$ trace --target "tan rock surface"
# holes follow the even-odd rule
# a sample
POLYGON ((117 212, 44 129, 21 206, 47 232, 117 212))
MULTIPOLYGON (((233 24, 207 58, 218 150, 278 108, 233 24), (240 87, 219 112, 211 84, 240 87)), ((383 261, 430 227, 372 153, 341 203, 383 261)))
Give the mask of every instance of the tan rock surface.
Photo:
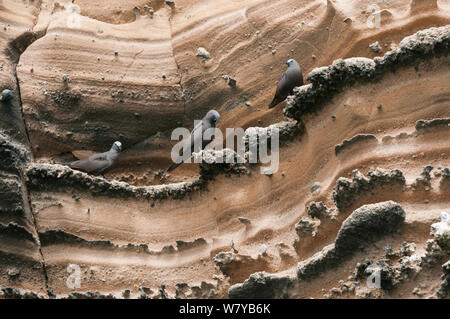
MULTIPOLYGON (((281 147, 279 171, 270 177, 259 173, 259 165, 250 169, 251 175, 219 175, 201 187, 194 186, 199 176, 198 164, 184 164, 163 179, 157 172, 170 166, 170 131, 179 126, 191 127, 211 107, 222 113, 219 128, 265 126, 286 120, 282 112, 285 102, 272 109, 267 108, 287 59, 293 58, 300 62, 305 77, 315 68, 329 65, 339 58, 382 56, 404 38, 420 30, 448 25, 450 20, 450 6, 447 1, 392 0, 387 1, 277 1, 255 0, 235 1, 177 0, 173 9, 161 1, 75 1, 82 15, 74 15, 71 1, 4 1, 0 3, 0 85, 20 93, 11 112, 1 103, 0 127, 5 136, 32 150, 32 155, 20 162, 27 167, 24 173, 15 173, 26 193, 22 198, 32 206, 24 218, 9 217, 8 202, 0 217, 1 226, 16 221, 41 240, 33 244, 0 237, 0 252, 7 256, 11 249, 45 265, 34 282, 28 273, 32 267, 24 267, 18 280, 12 280, 7 272, 20 263, 7 259, 0 259, 0 286, 35 292, 48 298, 47 287, 60 298, 74 291, 99 291, 122 299, 124 290, 129 289, 134 299, 144 292, 150 297, 160 297, 159 288, 163 284, 169 296, 226 297, 230 286, 248 277, 249 269, 239 270, 240 265, 250 264, 252 270, 294 276, 298 264, 333 243, 343 221, 361 205, 394 200, 406 211, 405 225, 396 233, 355 254, 332 271, 307 283, 301 281, 287 291, 290 298, 329 297, 329 291, 351 275, 357 263, 367 258, 375 260, 384 257, 383 247, 388 244, 399 250, 403 241, 414 242, 420 255, 424 254, 431 224, 438 221, 440 212, 450 210, 449 189, 443 168, 450 167, 449 125, 433 126, 423 131, 415 129, 417 120, 450 119, 450 66, 447 55, 426 58, 383 75, 378 81, 348 85, 315 113, 302 116, 306 131, 281 147), (73 177, 43 178, 30 172, 41 163, 57 163, 107 150, 115 139, 123 142, 124 152, 117 166, 108 176, 124 183, 119 185, 85 177, 83 184, 73 177), (401 170, 406 180, 404 186, 376 184, 369 192, 361 191, 339 210, 332 198, 333 189, 339 177, 350 177, 355 168, 364 174, 376 168, 401 170), (336 219, 322 220, 314 237, 299 238, 294 228, 312 201, 321 201, 338 213, 336 219), (232 279, 219 270, 213 259, 220 251, 231 252, 232 240, 240 260, 231 263, 232 279), (81 266, 81 287, 74 290, 66 285, 68 263, 81 266), (336 157, 335 146, 359 134, 372 134, 377 139, 346 144, 336 157), (414 185, 427 164, 433 165, 430 183, 422 189, 414 185), (372 2, 382 11, 380 28, 368 28, 372 2), (139 197, 140 187, 153 194, 170 193, 166 198, 139 197), (197 55, 200 46, 210 53, 210 60, 197 55), (237 79, 236 88, 228 86, 225 75, 237 79), (382 50, 376 54, 369 46, 377 40, 382 50), (262 258, 258 252, 263 243, 268 252, 262 258), (144 8, 144 4, 155 9, 152 18, 144 8), (250 218, 249 226, 239 222, 238 217, 250 218), (187 183, 169 187, 159 185, 178 182, 187 183), (189 190, 178 197, 176 192, 184 187, 189 190), (310 192, 316 182, 320 183, 318 190, 310 192), (96 191, 112 185, 106 192, 96 191)), ((422 297, 434 296, 440 285, 443 261, 421 272, 416 279, 402 281, 392 292, 377 291, 368 296, 362 288, 353 293, 338 295, 343 298, 369 297, 378 294, 382 297, 416 298, 413 289, 419 284, 422 297)), ((0 173, 9 180, 11 172, 0 169, 0 173)))

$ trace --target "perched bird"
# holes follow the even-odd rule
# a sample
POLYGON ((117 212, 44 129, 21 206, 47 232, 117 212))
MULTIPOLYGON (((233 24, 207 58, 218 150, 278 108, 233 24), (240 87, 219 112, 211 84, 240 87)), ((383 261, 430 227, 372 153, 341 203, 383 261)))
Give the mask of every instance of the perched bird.
POLYGON ((294 86, 295 87, 303 85, 303 77, 299 63, 295 59, 290 59, 284 63, 288 65, 287 70, 283 74, 280 79, 278 83, 275 95, 272 101, 269 105, 269 109, 275 106, 286 99, 287 96, 293 93, 294 86))
POLYGON ((183 154, 178 156, 178 160, 169 167, 167 171, 171 171, 177 167, 187 159, 191 157, 193 152, 198 152, 206 147, 213 139, 206 139, 202 136, 206 130, 211 128, 215 128, 220 119, 220 114, 214 110, 210 110, 205 116, 200 123, 197 124, 192 131, 190 136, 185 142, 182 148, 183 154), (195 138, 202 139, 202 143, 198 143, 199 147, 201 144, 201 149, 194 149, 195 142, 195 138), (202 130, 200 135, 199 130, 202 130))
POLYGON ((97 175, 102 175, 108 171, 118 159, 119 155, 122 150, 122 146, 121 142, 117 141, 113 143, 113 144, 110 150, 107 152, 96 154, 84 159, 66 163, 61 164, 68 166, 73 169, 97 175))

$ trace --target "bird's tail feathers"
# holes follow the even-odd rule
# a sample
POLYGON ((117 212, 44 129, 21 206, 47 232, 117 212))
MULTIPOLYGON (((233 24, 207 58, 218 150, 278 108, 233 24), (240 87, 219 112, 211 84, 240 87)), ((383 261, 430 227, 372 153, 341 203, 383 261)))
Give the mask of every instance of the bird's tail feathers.
POLYGON ((270 104, 269 105, 269 109, 272 108, 278 104, 277 98, 274 98, 270 104))
POLYGON ((67 162, 63 163, 59 163, 59 165, 68 166, 69 166, 74 162, 67 162))
POLYGON ((173 170, 178 167, 181 163, 173 163, 167 170, 167 172, 169 172, 173 170))

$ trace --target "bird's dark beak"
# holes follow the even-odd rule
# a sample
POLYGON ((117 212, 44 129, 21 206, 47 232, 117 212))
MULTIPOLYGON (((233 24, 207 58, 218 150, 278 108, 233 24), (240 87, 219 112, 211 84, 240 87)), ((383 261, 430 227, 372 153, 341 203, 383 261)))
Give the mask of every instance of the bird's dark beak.
POLYGON ((284 62, 284 64, 289 65, 289 63, 288 62, 284 62))

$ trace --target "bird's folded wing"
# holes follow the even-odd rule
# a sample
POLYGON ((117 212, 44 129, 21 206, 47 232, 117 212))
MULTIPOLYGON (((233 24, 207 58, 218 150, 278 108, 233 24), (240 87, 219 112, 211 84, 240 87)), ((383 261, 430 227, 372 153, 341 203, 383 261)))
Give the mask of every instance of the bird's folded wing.
POLYGON ((278 83, 275 96, 277 97, 281 97, 286 93, 288 93, 284 91, 289 91, 286 89, 288 85, 288 80, 287 71, 285 71, 281 77, 278 83))
POLYGON ((97 154, 85 159, 73 162, 70 165, 71 168, 76 169, 87 172, 93 172, 101 170, 105 168, 108 164, 107 157, 103 154, 97 154))

